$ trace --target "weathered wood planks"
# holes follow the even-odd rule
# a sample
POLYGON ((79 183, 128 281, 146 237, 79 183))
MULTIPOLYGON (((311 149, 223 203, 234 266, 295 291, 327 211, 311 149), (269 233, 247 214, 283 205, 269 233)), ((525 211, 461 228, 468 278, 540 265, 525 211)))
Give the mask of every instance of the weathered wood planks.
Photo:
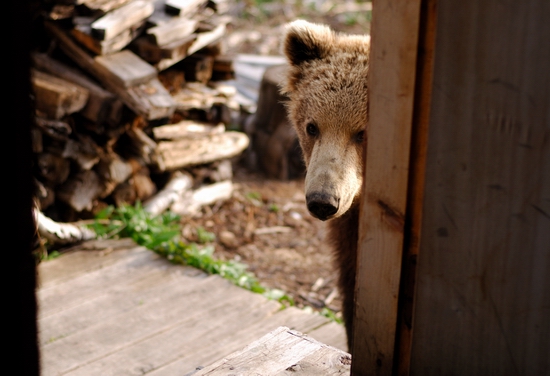
POLYGON ((319 338, 325 338, 338 345, 346 342, 342 325, 328 323, 327 318, 292 308, 281 310, 279 304, 262 296, 240 288, 217 276, 207 276, 196 269, 171 264, 154 253, 125 240, 117 241, 95 241, 87 242, 59 258, 39 265, 40 286, 38 290, 40 339, 43 375, 58 375, 122 374, 136 372, 158 375, 187 374, 197 368, 206 366, 240 349, 282 325, 304 333, 319 333, 319 338), (324 334, 319 330, 328 324, 332 335, 324 334))

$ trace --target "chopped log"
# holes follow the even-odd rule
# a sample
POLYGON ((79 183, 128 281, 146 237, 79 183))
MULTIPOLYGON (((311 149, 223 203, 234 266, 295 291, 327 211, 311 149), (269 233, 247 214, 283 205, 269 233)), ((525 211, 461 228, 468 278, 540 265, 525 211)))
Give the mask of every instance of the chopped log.
POLYGON ((180 17, 174 17, 169 21, 157 26, 151 28, 147 30, 147 33, 150 37, 151 42, 159 46, 164 46, 187 38, 194 33, 197 27, 198 21, 180 17))
POLYGON ((36 188, 35 193, 35 202, 37 201, 38 208, 42 211, 52 205, 55 201, 55 194, 54 189, 50 187, 35 179, 35 184, 36 188))
POLYGON ((157 192, 157 188, 155 184, 151 179, 149 170, 145 168, 135 173, 128 181, 128 182, 133 188, 136 194, 136 199, 142 202, 148 199, 152 196, 157 192))
POLYGON ((80 212, 84 210, 92 210, 93 204, 93 200, 99 196, 103 190, 99 177, 92 169, 87 171, 83 171, 69 178, 64 184, 60 186, 57 192, 58 199, 72 207, 76 212, 80 212))
POLYGON ((105 56, 98 56, 94 59, 96 64, 95 65, 97 70, 101 71, 102 76, 111 81, 115 85, 127 88, 146 83, 157 77, 157 71, 150 65, 129 50, 124 50, 117 53, 105 56))
POLYGON ((149 120, 168 118, 172 116, 176 108, 176 104, 169 92, 167 91, 159 80, 156 78, 148 82, 143 84, 131 87, 127 91, 122 93, 125 101, 129 107, 135 110, 137 114, 140 114, 144 116, 149 120))
POLYGON ((187 82, 200 82, 206 84, 211 80, 213 72, 214 61, 214 57, 207 55, 203 55, 196 53, 186 58, 180 63, 185 73, 185 78, 187 82))
POLYGON ((231 161, 227 159, 222 160, 218 161, 208 164, 195 167, 188 169, 192 174, 195 178, 195 182, 202 182, 202 184, 209 183, 219 182, 232 179, 233 175, 233 170, 231 161))
POLYGON ((232 131, 228 131, 221 134, 212 134, 199 139, 195 138, 191 139, 182 139, 174 141, 163 141, 158 143, 157 152, 164 165, 164 170, 172 170, 188 166, 209 163, 218 160, 230 158, 239 154, 245 150, 249 144, 249 139, 244 133, 232 131))
POLYGON ((133 171, 133 168, 131 164, 123 160, 115 152, 110 152, 102 157, 96 169, 98 175, 103 181, 104 187, 103 192, 98 196, 101 198, 105 198, 114 191, 116 187, 127 180, 131 175, 133 171))
POLYGON ((60 184, 64 182, 68 179, 70 172, 70 162, 65 158, 61 156, 48 152, 44 152, 37 155, 37 162, 38 172, 41 177, 52 185, 55 186, 60 184))
POLYGON ((60 119, 65 116, 76 112, 82 109, 85 105, 88 99, 89 94, 88 90, 80 86, 46 73, 41 72, 37 70, 32 70, 32 83, 35 100, 36 109, 43 112, 49 117, 55 119, 60 119))
POLYGON ((266 70, 261 82, 258 106, 252 125, 254 143, 252 147, 257 156, 259 167, 270 177, 285 180, 298 177, 304 173, 304 167, 296 133, 287 116, 283 103, 289 99, 280 93, 279 86, 287 69, 286 65, 272 66, 266 70))
POLYGON ((100 55, 107 55, 121 50, 128 45, 138 36, 142 33, 145 28, 146 21, 144 20, 123 31, 119 34, 108 40, 98 40, 92 36, 92 32, 91 25, 87 24, 77 24, 71 31, 71 35, 81 44, 94 53, 100 55))
POLYGON ((39 128, 34 127, 32 128, 31 129, 31 140, 32 152, 35 153, 39 153, 43 152, 43 134, 39 128))
POLYGON ((91 24, 91 31, 92 35, 99 40, 109 40, 146 19, 154 12, 154 6, 150 1, 142 0, 135 0, 108 13, 91 24))
POLYGON ((225 130, 225 126, 221 123, 215 126, 211 124, 207 123, 190 120, 184 120, 176 124, 172 124, 154 127, 152 130, 154 138, 157 140, 173 140, 185 138, 198 138, 203 137, 206 135, 223 133, 225 130))
POLYGON ((222 23, 213 30, 208 32, 199 33, 195 34, 196 37, 189 45, 187 40, 182 44, 175 43, 164 46, 163 50, 166 51, 173 46, 170 56, 162 59, 155 64, 156 68, 161 71, 177 63, 186 57, 191 55, 203 48, 217 41, 222 38, 226 31, 226 24, 228 21, 224 19, 222 23))
POLYGON ((36 117, 35 119, 35 123, 42 132, 55 140, 59 140, 66 141, 68 137, 72 132, 70 125, 65 122, 56 120, 52 120, 36 117))
POLYGON ((229 180, 203 186, 190 192, 187 192, 171 205, 170 210, 178 215, 187 216, 192 216, 197 214, 202 206, 213 204, 217 202, 229 199, 233 192, 233 186, 232 181, 229 180))
POLYGON ((64 223, 59 223, 44 215, 41 211, 34 207, 34 212, 39 234, 51 243, 55 245, 64 245, 97 238, 95 232, 85 227, 78 224, 64 223))
POLYGON ((210 87, 198 82, 191 82, 186 84, 184 88, 183 88, 172 96, 178 111, 185 111, 193 109, 200 109, 206 111, 210 110, 215 104, 223 104, 235 109, 239 109, 239 106, 237 102, 232 100, 232 98, 228 98, 227 93, 223 88, 219 89, 210 87), (235 102, 235 104, 230 103, 235 102))
POLYGON ((72 59, 85 70, 93 75, 109 90, 117 94, 122 101, 129 107, 138 114, 145 116, 149 120, 170 117, 174 112, 175 108, 175 104, 170 95, 162 85, 156 78, 149 82, 128 88, 119 85, 112 80, 113 74, 106 74, 105 68, 99 66, 97 62, 77 45, 66 33, 57 26, 47 21, 45 24, 46 29, 59 41, 61 49, 72 59))
POLYGON ((104 14, 122 6, 134 0, 75 0, 75 4, 84 6, 90 10, 95 11, 99 11, 104 14))
POLYGON ((111 119, 115 120, 120 119, 122 110, 119 100, 110 92, 98 85, 83 74, 75 69, 52 58, 45 54, 32 53, 33 64, 36 68, 81 86, 87 89, 89 93, 89 97, 85 106, 80 113, 86 118, 97 123, 102 123, 111 119))
POLYGON ((132 205, 136 202, 137 196, 136 192, 133 186, 128 182, 124 182, 118 185, 117 185, 111 196, 114 202, 117 207, 124 205, 132 205))
POLYGON ((205 7, 208 1, 202 0, 166 0, 165 7, 166 13, 182 17, 185 16, 190 16, 196 13, 201 7, 205 7))
POLYGON ((77 134, 77 140, 71 139, 68 140, 62 153, 62 157, 72 159, 77 162, 81 170, 89 170, 100 161, 101 149, 89 136, 82 134, 77 134))
POLYGON ((144 164, 150 165, 154 165, 161 171, 165 171, 164 161, 160 157, 157 151, 158 146, 156 142, 149 137, 142 129, 135 127, 131 127, 125 134, 131 139, 131 152, 140 160, 144 162, 144 164))
POLYGON ((145 211, 155 216, 159 215, 166 210, 183 195, 183 193, 190 189, 193 184, 193 178, 187 173, 179 171, 175 171, 164 188, 144 203, 143 207, 145 211))

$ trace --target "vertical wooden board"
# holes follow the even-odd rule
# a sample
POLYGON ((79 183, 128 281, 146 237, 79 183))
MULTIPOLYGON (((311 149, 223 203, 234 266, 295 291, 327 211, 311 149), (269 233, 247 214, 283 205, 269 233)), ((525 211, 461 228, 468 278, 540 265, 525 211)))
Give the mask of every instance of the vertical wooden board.
POLYGON ((372 33, 369 80, 369 114, 368 137, 360 230, 356 287, 356 309, 355 314, 352 375, 388 375, 392 373, 393 357, 397 320, 397 308, 403 245, 404 217, 406 206, 410 144, 415 84, 420 5, 419 1, 388 1, 377 3, 373 10, 372 33))
POLYGON ((548 375, 550 371, 550 72, 550 3, 545 0, 528 0, 520 2, 462 0, 438 2, 438 20, 424 206, 422 239, 418 262, 411 361, 411 375, 548 375))

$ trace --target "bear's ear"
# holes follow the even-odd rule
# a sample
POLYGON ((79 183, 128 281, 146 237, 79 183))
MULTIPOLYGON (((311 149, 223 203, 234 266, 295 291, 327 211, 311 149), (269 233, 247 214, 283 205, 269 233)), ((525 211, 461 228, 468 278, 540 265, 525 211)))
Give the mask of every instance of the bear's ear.
POLYGON ((298 66, 304 62, 324 58, 330 50, 335 38, 334 34, 329 27, 322 25, 312 23, 302 20, 296 20, 286 25, 286 32, 283 41, 283 51, 293 66, 298 66))

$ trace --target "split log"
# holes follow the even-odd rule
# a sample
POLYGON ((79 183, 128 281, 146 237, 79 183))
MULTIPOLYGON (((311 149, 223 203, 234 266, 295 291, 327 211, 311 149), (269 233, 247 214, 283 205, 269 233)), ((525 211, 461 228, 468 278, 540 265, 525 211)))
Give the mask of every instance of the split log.
POLYGON ((187 216, 192 216, 197 214, 202 206, 213 204, 217 202, 229 199, 233 192, 233 186, 232 181, 225 181, 203 186, 190 192, 187 192, 171 205, 170 210, 178 215, 187 216))
POLYGON ((223 159, 231 158, 238 155, 246 149, 249 144, 249 139, 244 133, 232 131, 228 131, 221 134, 212 134, 200 139, 195 138, 191 139, 182 139, 174 141, 163 141, 158 143, 157 152, 166 170, 172 170, 188 166, 204 164, 223 159))
POLYGON ((109 40, 126 30, 148 18, 154 12, 154 6, 150 1, 142 0, 135 0, 133 1, 114 10, 113 10, 95 21, 91 25, 91 31, 92 35, 99 40, 109 40))
POLYGON ((125 134, 131 139, 131 151, 138 160, 143 161, 144 164, 149 165, 156 165, 162 172, 165 168, 163 162, 157 152, 157 143, 148 136, 142 129, 135 127, 131 127, 125 134))
MULTIPOLYGON (((174 46, 174 48, 171 52, 171 56, 167 58, 163 58, 154 65, 160 71, 161 71, 177 63, 186 57, 191 55, 203 48, 217 41, 222 38, 226 31, 226 24, 229 20, 224 19, 221 24, 211 31, 199 33, 195 34, 196 38, 189 44, 184 44, 184 46, 188 48, 182 48, 183 45, 174 46)), ((164 46, 163 50, 167 50, 171 45, 164 46)))
POLYGON ((177 41, 187 38, 194 33, 197 27, 198 21, 180 17, 174 17, 167 22, 149 29, 145 32, 150 36, 150 41, 158 46, 164 46, 177 41))
POLYGON ((100 162, 98 165, 96 170, 99 176, 103 181, 104 188, 102 193, 98 196, 101 198, 105 198, 115 190, 115 188, 127 180, 133 174, 133 169, 131 164, 123 160, 115 152, 110 152, 102 157, 100 162))
POLYGON ((301 176, 305 169, 303 163, 296 133, 288 118, 284 103, 288 99, 280 93, 279 86, 288 68, 286 65, 268 67, 261 82, 258 106, 252 123, 253 141, 252 149, 255 153, 260 168, 270 177, 285 180, 301 176))
POLYGON ((32 74, 32 83, 35 100, 36 109, 43 112, 49 117, 55 119, 60 119, 65 116, 76 112, 82 109, 85 105, 88 99, 89 93, 86 89, 80 86, 46 73, 41 72, 33 69, 32 74))
POLYGON ((185 138, 198 138, 213 134, 219 134, 225 132, 225 126, 221 123, 215 126, 211 124, 207 123, 190 120, 184 120, 178 123, 154 127, 152 130, 154 138, 157 140, 175 140, 185 138))
POLYGON ((69 178, 64 184, 60 186, 57 192, 57 196, 61 201, 66 203, 73 208, 76 212, 80 212, 84 210, 92 211, 93 205, 93 201, 100 195, 103 190, 103 187, 97 174, 92 169, 87 171, 83 171, 69 178))
POLYGON ((72 132, 70 125, 63 121, 53 120, 36 117, 35 119, 35 123, 41 131, 43 133, 56 140, 60 140, 64 141, 68 140, 68 137, 72 132))
POLYGON ((82 241, 96 239, 97 237, 94 231, 78 224, 64 223, 58 223, 46 216, 39 210, 35 207, 34 213, 39 234, 53 244, 61 245, 70 244, 82 241))
POLYGON ((43 210, 54 204, 55 200, 55 194, 54 189, 50 187, 35 179, 35 203, 37 200, 38 209, 43 210))
MULTIPOLYGON (((120 79, 113 81, 113 77, 118 75, 106 72, 105 65, 100 67, 97 61, 80 48, 66 33, 57 26, 50 22, 46 22, 44 27, 59 41, 61 49, 74 61, 84 69, 96 77, 107 89, 118 95, 121 100, 130 108, 138 114, 143 115, 146 119, 150 120, 170 117, 174 112, 175 108, 175 104, 168 92, 156 78, 148 82, 136 85, 129 88, 120 85, 120 79)), ((138 65, 142 67, 146 63, 142 61, 138 65)), ((128 70, 135 69, 135 67, 124 67, 128 70)), ((124 73, 120 73, 121 78, 128 75, 124 73)), ((150 69, 148 69, 146 74, 150 74, 150 69)), ((143 77, 143 71, 139 76, 143 77)), ((131 58, 132 62, 137 59, 131 58)), ((126 82, 123 78, 121 82, 126 82)), ((101 60, 102 57, 96 57, 101 60)))
POLYGON ((165 9, 166 13, 182 17, 187 16, 191 16, 198 12, 199 8, 204 8, 208 2, 204 0, 166 0, 165 5, 165 9))
POLYGON ((81 170, 89 170, 99 162, 102 150, 89 136, 82 134, 77 134, 77 140, 71 139, 68 140, 62 152, 62 157, 72 159, 77 163, 81 170))
POLYGON ((87 89, 89 93, 89 97, 85 106, 80 113, 86 118, 97 123, 102 123, 106 121, 110 123, 116 122, 120 119, 122 110, 119 100, 110 92, 98 85, 83 74, 75 69, 64 64, 44 54, 32 53, 33 64, 36 68, 81 86, 87 89))
POLYGON ((137 37, 142 33, 145 28, 146 23, 145 21, 141 21, 108 40, 99 40, 93 37, 91 25, 86 23, 76 25, 71 31, 71 35, 81 44, 94 53, 100 55, 108 55, 119 51, 128 45, 137 37))
POLYGON ((181 65, 185 74, 185 78, 187 82, 200 82, 206 85, 211 79, 213 74, 214 58, 213 56, 203 55, 196 53, 182 60, 181 65))
POLYGON ((103 14, 107 13, 128 3, 134 0, 76 0, 75 3, 85 7, 91 11, 98 11, 103 14))
POLYGON ((61 184, 67 180, 69 176, 70 170, 70 162, 65 158, 61 156, 51 153, 45 152, 37 155, 37 162, 36 160, 39 175, 47 182, 54 186, 61 184))
POLYGON ((177 171, 172 174, 170 179, 164 188, 144 203, 143 207, 145 211, 155 216, 159 215, 165 211, 185 193, 188 190, 193 186, 193 178, 187 173, 177 171))
POLYGON ((150 65, 129 50, 124 50, 117 53, 105 56, 98 56, 94 59, 95 63, 95 68, 101 75, 105 79, 120 87, 127 88, 146 83, 157 77, 157 71, 150 65))

